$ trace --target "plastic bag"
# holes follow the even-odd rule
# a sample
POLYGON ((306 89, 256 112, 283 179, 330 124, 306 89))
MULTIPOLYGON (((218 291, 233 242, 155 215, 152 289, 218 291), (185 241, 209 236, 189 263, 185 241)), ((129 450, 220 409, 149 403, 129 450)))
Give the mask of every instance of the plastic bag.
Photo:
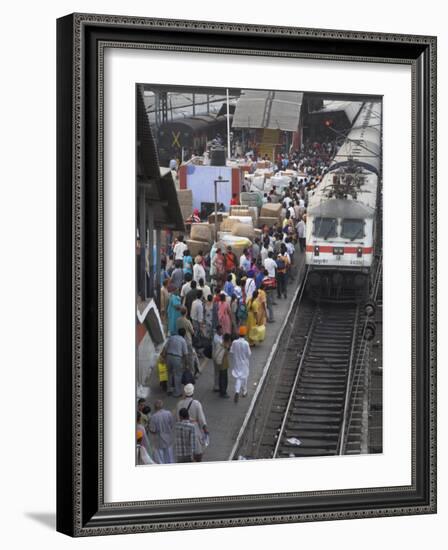
POLYGON ((168 381, 168 369, 167 365, 162 357, 159 356, 159 358, 157 364, 157 369, 159 380, 159 382, 164 382, 168 381))
POLYGON ((144 447, 138 444, 137 449, 137 463, 140 465, 154 464, 155 462, 153 461, 148 453, 144 447))
POLYGON ((141 384, 137 384, 137 390, 136 395, 139 400, 141 398, 145 399, 148 397, 149 393, 149 388, 144 386, 141 384))

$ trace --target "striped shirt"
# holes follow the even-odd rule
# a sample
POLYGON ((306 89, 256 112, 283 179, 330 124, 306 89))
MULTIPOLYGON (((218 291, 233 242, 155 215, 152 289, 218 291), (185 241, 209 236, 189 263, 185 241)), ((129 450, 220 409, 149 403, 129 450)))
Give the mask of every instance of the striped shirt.
POLYGON ((195 428, 194 424, 189 421, 183 420, 185 421, 180 421, 175 424, 175 440, 176 456, 181 457, 191 457, 195 452, 195 428))

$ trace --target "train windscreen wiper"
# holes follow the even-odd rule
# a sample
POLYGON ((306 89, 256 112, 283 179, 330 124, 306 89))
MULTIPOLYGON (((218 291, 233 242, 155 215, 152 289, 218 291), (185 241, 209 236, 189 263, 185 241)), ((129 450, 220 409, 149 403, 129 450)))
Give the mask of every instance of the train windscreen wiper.
POLYGON ((324 237, 324 240, 328 240, 327 239, 330 235, 334 229, 334 227, 332 226, 330 226, 324 237))
POLYGON ((350 239, 352 241, 359 237, 363 229, 364 228, 360 227, 354 236, 350 239))

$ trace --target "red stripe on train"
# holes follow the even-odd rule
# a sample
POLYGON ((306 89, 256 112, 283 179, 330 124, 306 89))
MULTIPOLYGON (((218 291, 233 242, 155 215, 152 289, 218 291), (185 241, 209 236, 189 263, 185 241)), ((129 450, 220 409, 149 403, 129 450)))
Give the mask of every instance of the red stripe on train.
MULTIPOLYGON (((335 246, 321 245, 306 245, 306 252, 314 252, 315 246, 319 246, 319 253, 333 253, 333 248, 343 248, 336 245, 335 246)), ((343 247, 344 251, 344 254, 352 254, 350 253, 357 254, 358 248, 362 248, 362 254, 371 254, 373 251, 373 247, 343 247)))

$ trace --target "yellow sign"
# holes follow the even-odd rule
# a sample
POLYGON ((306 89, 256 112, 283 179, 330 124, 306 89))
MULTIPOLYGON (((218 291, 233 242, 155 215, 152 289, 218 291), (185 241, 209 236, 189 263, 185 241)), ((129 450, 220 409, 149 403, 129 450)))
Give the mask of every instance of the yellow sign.
POLYGON ((173 130, 172 133, 173 139, 172 146, 174 147, 176 146, 180 148, 181 146, 179 139, 180 135, 180 131, 179 130, 176 134, 173 130))

